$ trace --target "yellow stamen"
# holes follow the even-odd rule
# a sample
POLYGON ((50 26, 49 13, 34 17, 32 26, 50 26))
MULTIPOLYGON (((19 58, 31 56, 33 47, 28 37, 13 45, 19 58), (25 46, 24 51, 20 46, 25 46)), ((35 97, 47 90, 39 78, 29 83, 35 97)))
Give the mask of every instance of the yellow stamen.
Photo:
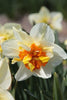
POLYGON ((28 63, 28 65, 31 71, 33 71, 33 70, 35 67, 32 63, 28 63))
POLYGON ((51 59, 49 57, 45 57, 41 56, 40 58, 39 56, 39 60, 43 61, 41 62, 44 63, 49 61, 47 60, 51 59))
POLYGON ((21 59, 19 58, 13 58, 12 63, 13 64, 17 62, 17 61, 21 61, 21 59))
POLYGON ((31 61, 31 56, 28 55, 24 57, 23 62, 25 64, 29 63, 30 59, 31 61))

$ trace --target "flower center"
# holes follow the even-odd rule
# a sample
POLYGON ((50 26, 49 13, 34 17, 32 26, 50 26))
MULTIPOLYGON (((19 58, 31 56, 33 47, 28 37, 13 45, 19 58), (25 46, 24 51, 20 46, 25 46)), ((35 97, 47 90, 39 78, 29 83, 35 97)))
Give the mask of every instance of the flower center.
POLYGON ((31 50, 30 51, 24 50, 19 52, 19 56, 21 60, 22 60, 25 65, 25 67, 31 70, 32 71, 36 69, 40 69, 41 66, 45 66, 48 62, 49 59, 51 59, 47 56, 45 51, 43 51, 43 49, 41 47, 37 46, 34 44, 33 44, 30 46, 31 50))

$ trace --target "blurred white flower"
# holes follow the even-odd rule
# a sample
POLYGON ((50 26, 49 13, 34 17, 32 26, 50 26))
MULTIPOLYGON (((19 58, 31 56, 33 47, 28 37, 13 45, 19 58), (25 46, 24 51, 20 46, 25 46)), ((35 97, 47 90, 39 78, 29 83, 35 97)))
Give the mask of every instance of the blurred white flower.
POLYGON ((4 26, 0 26, 0 100, 14 100, 10 93, 6 90, 10 87, 12 79, 11 78, 11 73, 9 67, 9 62, 8 58, 4 57, 3 55, 3 51, 1 46, 4 41, 15 38, 14 36, 12 27, 16 27, 18 29, 22 27, 18 24, 12 23, 8 23, 6 24, 2 25, 4 26))
POLYGON ((49 24, 52 29, 60 31, 62 28, 62 24, 61 23, 63 19, 63 16, 61 12, 51 12, 45 7, 41 7, 40 11, 38 13, 34 13, 29 15, 29 20, 31 24, 36 23, 34 24, 39 23, 45 23, 49 24))
POLYGON ((14 29, 14 33, 16 40, 9 40, 3 43, 2 46, 3 51, 4 55, 10 58, 13 58, 12 63, 14 64, 16 62, 20 62, 20 67, 18 71, 15 76, 16 80, 18 81, 25 80, 31 76, 33 75, 36 76, 43 78, 49 78, 51 77, 51 73, 53 69, 53 67, 57 66, 58 65, 62 62, 62 59, 66 59, 67 58, 67 54, 65 53, 63 49, 56 44, 54 44, 55 40, 54 33, 53 35, 53 31, 47 24, 41 23, 40 24, 36 24, 31 30, 29 36, 26 32, 19 30, 18 31, 15 27, 14 29))

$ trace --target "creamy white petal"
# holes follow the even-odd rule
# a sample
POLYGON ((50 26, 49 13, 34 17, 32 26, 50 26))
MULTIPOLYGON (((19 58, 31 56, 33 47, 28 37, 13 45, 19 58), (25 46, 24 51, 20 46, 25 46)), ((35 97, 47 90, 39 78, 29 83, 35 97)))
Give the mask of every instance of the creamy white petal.
POLYGON ((0 88, 0 100, 15 100, 11 94, 7 91, 0 88))
POLYGON ((34 14, 30 14, 28 18, 29 18, 30 23, 33 25, 33 23, 37 23, 40 17, 38 14, 39 13, 32 13, 34 14))
POLYGON ((53 31, 48 25, 44 23, 39 23, 41 24, 37 24, 32 28, 30 33, 31 37, 32 37, 36 40, 42 40, 43 41, 44 40, 48 42, 54 43, 55 40, 53 31))
POLYGON ((67 59, 67 55, 63 49, 59 46, 55 44, 54 43, 54 47, 53 51, 57 53, 58 55, 64 59, 67 59))
POLYGON ((18 55, 19 51, 18 53, 19 49, 18 51, 19 46, 18 45, 18 41, 16 40, 7 40, 9 41, 5 41, 2 45, 3 53, 5 56, 12 57, 18 56, 18 55))
POLYGON ((15 79, 18 81, 22 81, 27 79, 32 76, 32 72, 26 68, 24 64, 22 63, 20 67, 15 76, 15 79))
POLYGON ((62 13, 58 12, 52 12, 51 15, 51 19, 50 17, 51 24, 55 29, 60 30, 62 29, 62 24, 61 23, 63 19, 63 17, 62 13))
POLYGON ((10 87, 12 79, 11 80, 11 75, 9 67, 8 60, 7 58, 3 58, 5 59, 1 59, 0 62, 0 87, 3 89, 8 89, 10 87))
POLYGON ((51 72, 50 68, 45 67, 43 68, 42 66, 41 68, 34 71, 33 74, 33 75, 46 79, 51 77, 51 72))
POLYGON ((21 30, 17 30, 16 28, 13 28, 15 37, 16 39, 22 42, 22 44, 27 45, 27 46, 31 45, 31 44, 33 41, 32 37, 29 36, 31 35, 29 35, 25 32, 21 30))
POLYGON ((22 41, 22 38, 18 32, 19 32, 14 26, 13 29, 14 35, 16 39, 22 41))
POLYGON ((56 53, 55 52, 53 58, 50 59, 46 66, 49 66, 50 69, 50 66, 55 67, 59 65, 62 61, 62 58, 56 53))
POLYGON ((44 6, 42 7, 41 8, 39 12, 39 14, 44 15, 42 16, 46 17, 50 18, 50 14, 49 10, 45 7, 44 6))
POLYGON ((47 27, 45 35, 45 40, 49 42, 54 43, 55 41, 54 31, 48 26, 47 27))

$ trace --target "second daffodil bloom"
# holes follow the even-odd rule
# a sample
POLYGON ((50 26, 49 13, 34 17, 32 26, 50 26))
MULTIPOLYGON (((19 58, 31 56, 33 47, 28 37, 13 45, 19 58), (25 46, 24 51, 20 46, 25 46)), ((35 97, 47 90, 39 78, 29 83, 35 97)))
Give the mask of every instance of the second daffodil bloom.
POLYGON ((17 27, 15 28, 20 29, 21 28, 20 24, 12 23, 7 23, 3 25, 0 25, 0 59, 3 55, 2 54, 2 50, 1 46, 3 42, 7 40, 15 38, 14 37, 13 31, 12 27, 17 27))
POLYGON ((29 20, 31 24, 36 23, 34 24, 41 23, 45 23, 49 24, 52 29, 59 31, 62 29, 62 24, 61 23, 63 19, 62 13, 60 12, 51 12, 45 7, 41 7, 40 11, 38 12, 40 13, 34 13, 29 15, 29 20))
POLYGON ((39 24, 36 24, 31 30, 29 36, 26 32, 19 30, 18 31, 15 27, 14 29, 14 33, 16 40, 9 40, 3 43, 2 47, 4 55, 9 57, 13 58, 12 63, 14 64, 16 62, 20 62, 20 67, 15 76, 16 80, 18 81, 25 80, 31 76, 33 75, 36 76, 46 79, 46 78, 50 78, 51 77, 51 73, 53 69, 53 67, 57 66, 58 65, 62 62, 62 59, 66 59, 67 57, 67 55, 62 48, 55 44, 54 45, 55 39, 52 29, 46 24, 42 23, 39 24))
POLYGON ((11 84, 12 78, 11 80, 11 75, 8 62, 7 58, 2 59, 4 58, 2 58, 0 61, 0 100, 14 100, 14 99, 11 94, 6 90, 9 89, 9 88, 11 84))

